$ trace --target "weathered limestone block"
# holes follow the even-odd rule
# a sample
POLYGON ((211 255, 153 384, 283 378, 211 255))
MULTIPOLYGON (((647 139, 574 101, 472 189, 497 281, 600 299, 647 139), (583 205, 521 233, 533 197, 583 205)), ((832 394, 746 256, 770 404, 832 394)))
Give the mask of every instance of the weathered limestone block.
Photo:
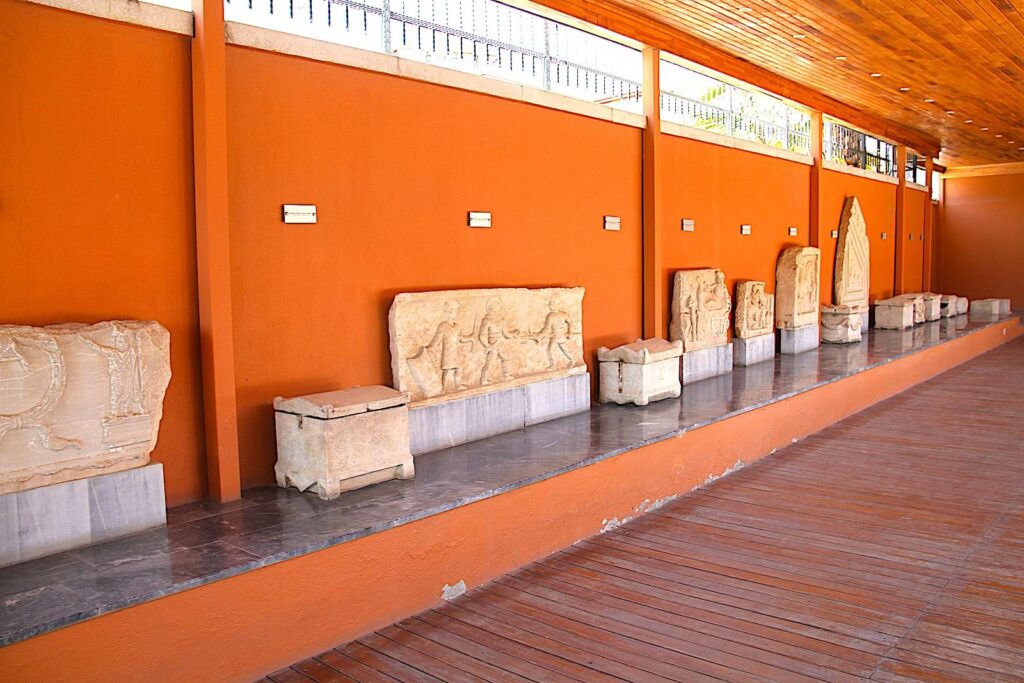
POLYGON ((962 315, 968 313, 970 301, 967 297, 959 296, 958 294, 956 302, 956 315, 962 315))
POLYGON ((730 373, 733 369, 733 347, 732 343, 709 347, 683 353, 680 367, 681 383, 687 385, 706 379, 730 373))
POLYGON ((941 295, 930 293, 922 293, 924 307, 925 321, 932 321, 938 320, 941 316, 941 295))
POLYGON ((990 316, 1008 315, 1011 311, 1009 299, 999 299, 992 298, 988 299, 978 299, 970 302, 970 313, 975 314, 990 316))
POLYGON ((603 403, 613 402, 618 404, 633 403, 641 405, 667 398, 678 398, 681 393, 679 365, 682 352, 682 341, 671 342, 654 338, 635 342, 612 349, 601 347, 598 351, 600 374, 599 400, 603 403))
POLYGON ((940 316, 943 318, 949 318, 956 315, 957 307, 957 296, 953 295, 941 295, 940 304, 940 316))
POLYGON ((867 234, 865 220, 856 196, 848 196, 845 200, 839 229, 834 278, 834 300, 836 305, 853 307, 860 312, 866 311, 869 302, 870 274, 869 242, 867 234))
POLYGON ((862 317, 858 306, 835 305, 837 306, 823 306, 821 310, 821 337, 822 341, 833 343, 846 343, 859 342, 862 338, 862 317))
POLYGON ((915 300, 902 297, 896 297, 888 299, 875 301, 875 327, 881 329, 888 329, 901 330, 911 328, 915 323, 915 300))
POLYGON ((0 494, 135 468, 147 464, 156 444, 164 394, 171 376, 169 357, 170 334, 158 322, 112 321, 88 325, 72 323, 44 327, 0 326, 0 494))
POLYGON ((294 486, 302 491, 312 488, 321 499, 335 499, 341 492, 396 478, 409 479, 415 475, 409 440, 408 394, 387 387, 369 386, 289 398, 275 397, 274 402, 278 459, 274 470, 280 487, 294 486))
POLYGON ((748 280, 737 282, 736 290, 735 337, 743 339, 771 334, 774 330, 774 296, 765 293, 765 282, 748 280))
POLYGON ((722 345, 728 343, 729 317, 732 304, 722 271, 715 269, 694 269, 675 272, 671 307, 670 340, 681 341, 686 352, 722 345))
POLYGON ((775 303, 776 315, 776 327, 791 330, 811 325, 817 329, 819 308, 820 250, 813 247, 792 247, 783 251, 777 263, 775 303))
POLYGON ((389 314, 390 344, 393 380, 396 388, 409 393, 412 407, 492 392, 497 390, 586 372, 582 340, 582 303, 584 288, 539 289, 514 288, 441 291, 399 294, 395 298, 389 314))
POLYGON ((913 307, 913 320, 914 324, 919 324, 925 322, 926 318, 925 300, 922 294, 918 293, 900 295, 892 298, 898 300, 909 301, 913 307))

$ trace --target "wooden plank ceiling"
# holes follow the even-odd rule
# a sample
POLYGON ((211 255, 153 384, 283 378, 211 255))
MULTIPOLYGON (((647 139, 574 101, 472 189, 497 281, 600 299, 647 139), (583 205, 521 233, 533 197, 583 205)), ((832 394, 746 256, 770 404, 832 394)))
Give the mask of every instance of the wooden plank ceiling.
POLYGON ((1024 161, 1024 0, 830 0, 539 0, 542 4, 645 42, 843 118, 862 126, 874 124, 873 132, 919 146, 925 154, 933 144, 941 145, 941 163, 958 166, 1024 161))

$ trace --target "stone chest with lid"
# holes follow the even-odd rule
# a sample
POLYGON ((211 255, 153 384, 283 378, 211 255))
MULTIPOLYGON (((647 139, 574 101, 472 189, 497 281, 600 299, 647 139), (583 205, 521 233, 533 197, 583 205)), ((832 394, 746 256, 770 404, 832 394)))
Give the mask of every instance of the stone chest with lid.
POLYGON ((408 394, 383 386, 368 386, 289 398, 275 397, 274 402, 278 458, 275 468, 277 483, 283 487, 292 486, 304 491, 311 488, 322 499, 333 499, 345 491, 396 478, 409 480, 415 473, 409 446, 408 394))

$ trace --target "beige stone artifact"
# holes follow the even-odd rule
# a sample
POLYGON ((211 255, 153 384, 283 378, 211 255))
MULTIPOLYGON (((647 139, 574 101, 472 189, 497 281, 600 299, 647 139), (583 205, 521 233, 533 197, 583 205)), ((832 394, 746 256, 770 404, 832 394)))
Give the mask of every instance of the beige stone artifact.
POLYGON ((598 350, 600 374, 599 400, 603 403, 613 402, 618 404, 633 403, 646 406, 649 402, 670 398, 678 398, 681 393, 679 359, 683 352, 682 341, 674 342, 653 338, 610 349, 602 347, 598 350))
POLYGON ((865 220, 856 196, 848 196, 845 201, 839 229, 834 278, 834 301, 837 306, 850 306, 860 312, 866 311, 869 301, 870 279, 870 252, 865 220))
POLYGON ((0 326, 0 494, 135 468, 147 464, 156 445, 164 395, 171 376, 169 357, 170 334, 157 322, 113 321, 87 325, 72 323, 44 327, 0 326))
POLYGON ((935 321, 940 319, 941 315, 941 295, 928 292, 921 294, 924 305, 925 321, 935 321))
POLYGON ((521 288, 455 290, 400 294, 395 297, 389 313, 390 345, 393 380, 396 388, 409 393, 413 407, 586 372, 582 341, 582 303, 584 288, 529 289, 521 288))
POLYGON ((1011 311, 1010 299, 1001 299, 991 298, 989 299, 978 299, 970 302, 970 312, 976 314, 990 316, 1008 315, 1011 311))
POLYGON ((783 251, 777 263, 775 303, 776 328, 793 330, 810 325, 818 325, 820 269, 820 250, 813 247, 791 247, 783 251))
POLYGON ((909 293, 900 295, 892 298, 910 302, 913 307, 913 318, 914 324, 919 324, 925 322, 926 318, 925 303, 923 294, 917 293, 909 293))
POLYGON ((956 315, 960 315, 968 313, 970 301, 967 297, 959 296, 958 294, 956 302, 956 315))
POLYGON ((902 297, 896 297, 888 299, 875 301, 875 327, 881 329, 887 329, 902 330, 910 328, 915 324, 915 300, 902 297))
POLYGON ((764 281, 739 281, 736 286, 736 296, 735 333, 736 337, 744 339, 769 334, 774 331, 775 305, 775 298, 766 292, 764 281))
POLYGON ((957 305, 957 296, 953 295, 941 295, 940 304, 940 316, 943 318, 949 318, 956 315, 957 305))
POLYGON ((861 306, 838 305, 830 306, 821 307, 821 339, 826 342, 835 343, 848 343, 857 342, 862 339, 862 323, 861 306))
POLYGON ((311 489, 324 500, 336 498, 341 492, 392 479, 409 479, 415 476, 409 438, 408 394, 387 387, 368 386, 291 398, 275 397, 274 402, 278 458, 275 468, 277 483, 282 487, 294 486, 302 491, 311 489))
POLYGON ((688 352, 710 347, 728 344, 729 317, 732 306, 723 271, 715 269, 690 269, 675 272, 670 324, 670 340, 682 341, 684 351, 688 352))

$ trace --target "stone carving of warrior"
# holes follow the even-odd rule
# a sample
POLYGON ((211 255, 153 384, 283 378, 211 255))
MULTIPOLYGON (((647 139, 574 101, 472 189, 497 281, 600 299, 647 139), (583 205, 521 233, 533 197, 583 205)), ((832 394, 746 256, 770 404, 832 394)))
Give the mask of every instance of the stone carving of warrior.
POLYGON ((110 404, 108 417, 115 418, 144 414, 145 410, 142 403, 143 391, 143 373, 140 344, 137 335, 115 325, 112 333, 110 346, 100 344, 83 337, 85 343, 104 356, 108 364, 110 387, 110 404))
POLYGON ((555 369, 562 357, 572 365, 574 358, 570 348, 572 323, 570 315, 561 309, 561 305, 556 297, 552 296, 549 302, 550 311, 547 315, 542 329, 535 335, 541 338, 548 337, 547 352, 550 369, 555 369))
POLYGON ((485 359, 481 370, 480 381, 480 386, 490 384, 489 375, 495 366, 500 367, 500 378, 503 382, 511 377, 508 356, 502 348, 504 341, 516 338, 516 333, 506 330, 506 324, 499 299, 493 298, 488 301, 485 314, 480 323, 477 339, 485 352, 485 359))
POLYGON ((445 303, 443 309, 444 319, 439 323, 431 340, 414 358, 417 358, 429 352, 439 351, 442 393, 448 393, 466 388, 461 379, 461 368, 460 349, 462 344, 471 343, 472 335, 463 335, 460 330, 457 321, 459 310, 459 303, 451 299, 445 303))

